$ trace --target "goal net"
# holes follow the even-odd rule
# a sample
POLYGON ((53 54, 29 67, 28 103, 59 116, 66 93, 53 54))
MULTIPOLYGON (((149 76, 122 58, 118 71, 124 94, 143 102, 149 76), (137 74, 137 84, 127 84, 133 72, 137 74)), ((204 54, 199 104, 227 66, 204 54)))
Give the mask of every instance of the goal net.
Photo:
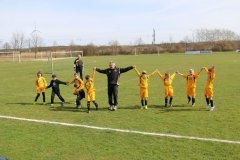
MULTIPOLYGON (((77 57, 78 57, 78 55, 84 56, 82 49, 81 51, 61 51, 53 52, 49 52, 49 54, 47 62, 46 69, 45 73, 47 74, 51 74, 55 73, 55 69, 57 66, 59 64, 54 62, 60 60, 61 60, 65 61, 63 60, 69 59, 73 59, 77 57)), ((71 64, 68 65, 72 65, 73 61, 71 64)))
POLYGON ((19 51, 9 51, 5 52, 0 52, 0 59, 3 60, 8 61, 19 62, 20 64, 21 60, 21 55, 19 51))

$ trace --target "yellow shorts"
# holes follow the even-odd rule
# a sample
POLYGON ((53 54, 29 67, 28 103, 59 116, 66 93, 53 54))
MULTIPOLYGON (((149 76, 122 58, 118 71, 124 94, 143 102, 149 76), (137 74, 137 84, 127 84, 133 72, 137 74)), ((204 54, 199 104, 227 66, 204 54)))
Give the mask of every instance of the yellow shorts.
POLYGON ((165 97, 169 97, 167 96, 172 97, 174 96, 174 94, 173 87, 171 86, 166 86, 165 89, 165 97))
POLYGON ((45 92, 45 88, 43 87, 37 89, 37 93, 40 93, 45 92))
POLYGON ((207 87, 205 87, 205 89, 204 93, 205 97, 210 97, 208 98, 213 97, 213 88, 207 87))
POLYGON ((87 101, 95 101, 95 91, 87 93, 87 101))
POLYGON ((148 98, 148 89, 146 88, 140 88, 140 98, 148 98))
POLYGON ((196 95, 196 87, 191 87, 193 88, 187 88, 186 92, 187 96, 195 97, 196 95))

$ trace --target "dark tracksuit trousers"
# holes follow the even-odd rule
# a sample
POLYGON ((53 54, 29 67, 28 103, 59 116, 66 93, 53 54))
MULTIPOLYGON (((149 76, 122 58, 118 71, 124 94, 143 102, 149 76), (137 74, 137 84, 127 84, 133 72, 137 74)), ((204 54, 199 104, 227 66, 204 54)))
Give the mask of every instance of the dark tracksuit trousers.
POLYGON ((114 84, 110 84, 109 86, 108 84, 108 99, 109 105, 115 105, 115 107, 118 103, 118 85, 114 84))
POLYGON ((57 95, 59 99, 63 102, 65 102, 64 98, 62 97, 59 90, 54 91, 56 90, 52 90, 51 97, 51 104, 55 103, 54 102, 55 95, 57 95))

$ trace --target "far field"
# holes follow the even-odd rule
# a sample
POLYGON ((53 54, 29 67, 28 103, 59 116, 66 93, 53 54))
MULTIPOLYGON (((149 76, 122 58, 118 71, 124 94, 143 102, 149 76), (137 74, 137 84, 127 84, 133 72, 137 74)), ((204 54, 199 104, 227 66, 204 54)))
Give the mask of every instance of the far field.
MULTIPOLYGON (((33 105, 35 94, 34 82, 36 78, 36 72, 40 70, 46 73, 50 71, 50 66, 48 62, 38 61, 24 61, 20 64, 7 61, 1 61, 0 66, 0 115, 46 120, 78 124, 83 124, 104 127, 173 134, 198 137, 224 139, 236 141, 240 141, 240 87, 239 82, 240 54, 232 53, 215 53, 208 55, 194 55, 174 54, 152 55, 122 56, 84 57, 85 66, 84 75, 91 74, 93 67, 106 68, 110 60, 116 61, 118 67, 126 67, 135 64, 140 71, 145 70, 149 73, 158 68, 162 73, 178 71, 186 74, 191 67, 198 71, 204 66, 216 65, 216 78, 214 82, 215 103, 216 109, 210 113, 206 108, 205 99, 203 94, 206 75, 204 71, 197 80, 197 91, 196 106, 192 107, 186 104, 187 100, 185 93, 185 79, 179 76, 174 79, 173 85, 175 92, 172 108, 164 108, 164 96, 163 83, 156 74, 149 82, 149 110, 140 110, 138 79, 134 71, 130 71, 121 75, 119 90, 119 109, 115 112, 107 110, 107 77, 97 72, 95 81, 96 91, 96 97, 100 107, 100 111, 95 111, 91 103, 92 113, 86 114, 86 99, 82 102, 84 107, 82 111, 75 109, 75 97, 72 93, 74 86, 60 86, 61 92, 67 103, 62 109, 56 96, 55 100, 57 104, 49 109, 49 104, 43 106, 41 96, 37 105, 33 105)), ((7 157, 11 160, 21 160, 32 159, 37 160, 48 159, 53 160, 103 159, 198 159, 230 159, 235 160, 240 158, 240 144, 232 144, 161 137, 97 130, 75 127, 70 127, 13 120, 0 119, 0 157, 7 157)), ((54 71, 60 80, 69 81, 73 78, 73 59, 54 60, 54 71)), ((50 102, 51 88, 46 91, 48 104, 50 102)), ((51 74, 44 74, 45 79, 50 82, 51 74)))

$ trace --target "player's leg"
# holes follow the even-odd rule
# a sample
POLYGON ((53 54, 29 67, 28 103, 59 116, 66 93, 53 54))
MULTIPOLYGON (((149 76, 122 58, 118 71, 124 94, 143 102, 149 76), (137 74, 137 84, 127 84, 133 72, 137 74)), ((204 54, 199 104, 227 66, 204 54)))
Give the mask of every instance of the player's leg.
POLYGON ((187 103, 188 105, 191 101, 190 93, 190 89, 188 87, 186 91, 188 101, 187 103))
POLYGON ((167 107, 168 101, 168 97, 166 95, 165 97, 165 107, 167 107))
POLYGON ((113 90, 114 103, 114 107, 113 110, 116 110, 117 109, 118 101, 118 85, 114 85, 113 90))
POLYGON ((168 87, 165 87, 165 107, 167 107, 168 101, 168 87))
POLYGON ((79 109, 81 108, 81 100, 80 102, 81 98, 79 94, 78 93, 76 100, 76 108, 79 109))
POLYGON ((215 107, 213 100, 213 90, 214 89, 210 88, 209 93, 210 99, 210 103, 211 107, 210 111, 212 111, 216 108, 215 107))
POLYGON ((87 109, 88 111, 86 112, 90 113, 90 101, 87 101, 87 109))
POLYGON ((109 106, 109 110, 112 110, 113 108, 112 95, 113 97, 113 85, 109 85, 108 88, 108 100, 109 106))
POLYGON ((45 100, 46 100, 45 96, 45 92, 42 92, 43 100, 43 104, 45 104, 45 100))
POLYGON ((194 107, 196 102, 196 98, 195 100, 196 94, 196 90, 195 92, 196 88, 192 88, 192 94, 191 92, 192 100, 192 106, 194 107))
POLYGON ((37 94, 35 98, 34 103, 36 103, 40 95, 40 93, 37 93, 37 94))
POLYGON ((54 101, 55 93, 52 89, 51 98, 51 107, 54 103, 54 101))
POLYGON ((56 94, 60 100, 64 103, 65 101, 63 97, 61 96, 60 91, 56 93, 56 94))
POLYGON ((169 87, 169 92, 168 96, 170 97, 169 104, 171 108, 172 106, 172 102, 174 94, 173 88, 171 87, 169 87))
POLYGON ((91 102, 95 103, 94 104, 96 108, 97 111, 98 109, 98 105, 96 101, 95 100, 91 102))
POLYGON ((141 109, 145 108, 144 107, 144 101, 143 90, 144 89, 140 88, 140 93, 141 105, 141 109))
POLYGON ((146 87, 143 94, 145 101, 145 109, 149 108, 148 107, 148 89, 146 87))

